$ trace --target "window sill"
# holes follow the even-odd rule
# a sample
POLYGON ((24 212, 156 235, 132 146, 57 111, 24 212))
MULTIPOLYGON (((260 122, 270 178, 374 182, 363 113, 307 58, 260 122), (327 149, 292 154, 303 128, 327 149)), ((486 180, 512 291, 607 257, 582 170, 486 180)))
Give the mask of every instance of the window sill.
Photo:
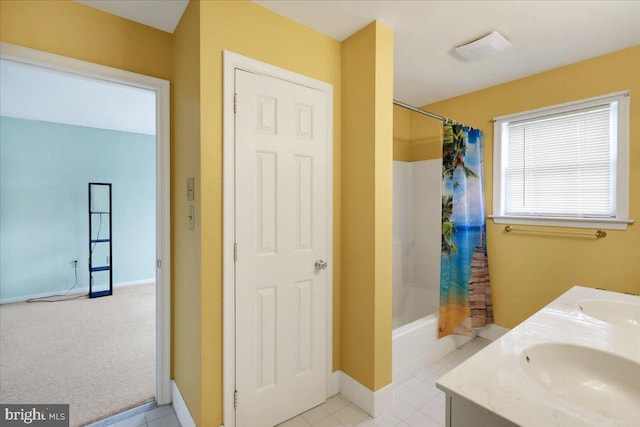
POLYGON ((590 228, 612 230, 626 230, 628 225, 634 223, 634 220, 616 219, 572 218, 554 217, 512 216, 490 215, 487 217, 492 219, 494 223, 499 224, 529 225, 534 226, 566 227, 583 228, 590 228))

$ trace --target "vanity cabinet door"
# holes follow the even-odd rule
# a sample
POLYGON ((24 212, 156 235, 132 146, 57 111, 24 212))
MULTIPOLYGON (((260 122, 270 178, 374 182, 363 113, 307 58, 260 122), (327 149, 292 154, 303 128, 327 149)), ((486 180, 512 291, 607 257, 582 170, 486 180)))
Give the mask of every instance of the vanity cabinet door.
POLYGON ((489 410, 479 406, 468 400, 460 397, 446 394, 446 427, 517 427, 517 424, 511 422, 503 418, 497 414, 489 410))

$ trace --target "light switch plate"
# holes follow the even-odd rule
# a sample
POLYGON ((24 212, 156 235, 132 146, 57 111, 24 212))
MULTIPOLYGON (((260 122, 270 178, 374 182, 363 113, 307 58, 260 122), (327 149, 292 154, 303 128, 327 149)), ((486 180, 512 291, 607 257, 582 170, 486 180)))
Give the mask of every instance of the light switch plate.
POLYGON ((187 179, 187 201, 194 201, 194 179, 195 178, 191 177, 187 179))

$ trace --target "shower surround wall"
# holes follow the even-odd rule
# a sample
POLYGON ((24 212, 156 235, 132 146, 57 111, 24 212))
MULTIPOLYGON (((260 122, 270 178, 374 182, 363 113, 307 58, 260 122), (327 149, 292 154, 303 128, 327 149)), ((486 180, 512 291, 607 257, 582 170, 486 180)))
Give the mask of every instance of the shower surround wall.
POLYGON ((471 337, 451 335, 438 340, 438 318, 440 275, 441 237, 441 158, 414 162, 394 161, 393 206, 393 348, 392 371, 394 384, 399 384, 408 379, 422 368, 434 362, 472 339, 471 337))
POLYGON ((394 329, 438 311, 439 298, 441 205, 441 158, 414 162, 393 161, 393 195, 393 325, 394 329))

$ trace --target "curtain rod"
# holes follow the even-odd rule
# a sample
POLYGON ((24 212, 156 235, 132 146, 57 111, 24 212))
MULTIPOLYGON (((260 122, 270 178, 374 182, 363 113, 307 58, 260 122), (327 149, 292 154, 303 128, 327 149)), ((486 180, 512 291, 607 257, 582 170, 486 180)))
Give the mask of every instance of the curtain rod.
POLYGON ((450 121, 448 118, 417 108, 399 101, 395 100, 392 100, 394 104, 399 106, 410 110, 433 118, 442 121, 450 121))

